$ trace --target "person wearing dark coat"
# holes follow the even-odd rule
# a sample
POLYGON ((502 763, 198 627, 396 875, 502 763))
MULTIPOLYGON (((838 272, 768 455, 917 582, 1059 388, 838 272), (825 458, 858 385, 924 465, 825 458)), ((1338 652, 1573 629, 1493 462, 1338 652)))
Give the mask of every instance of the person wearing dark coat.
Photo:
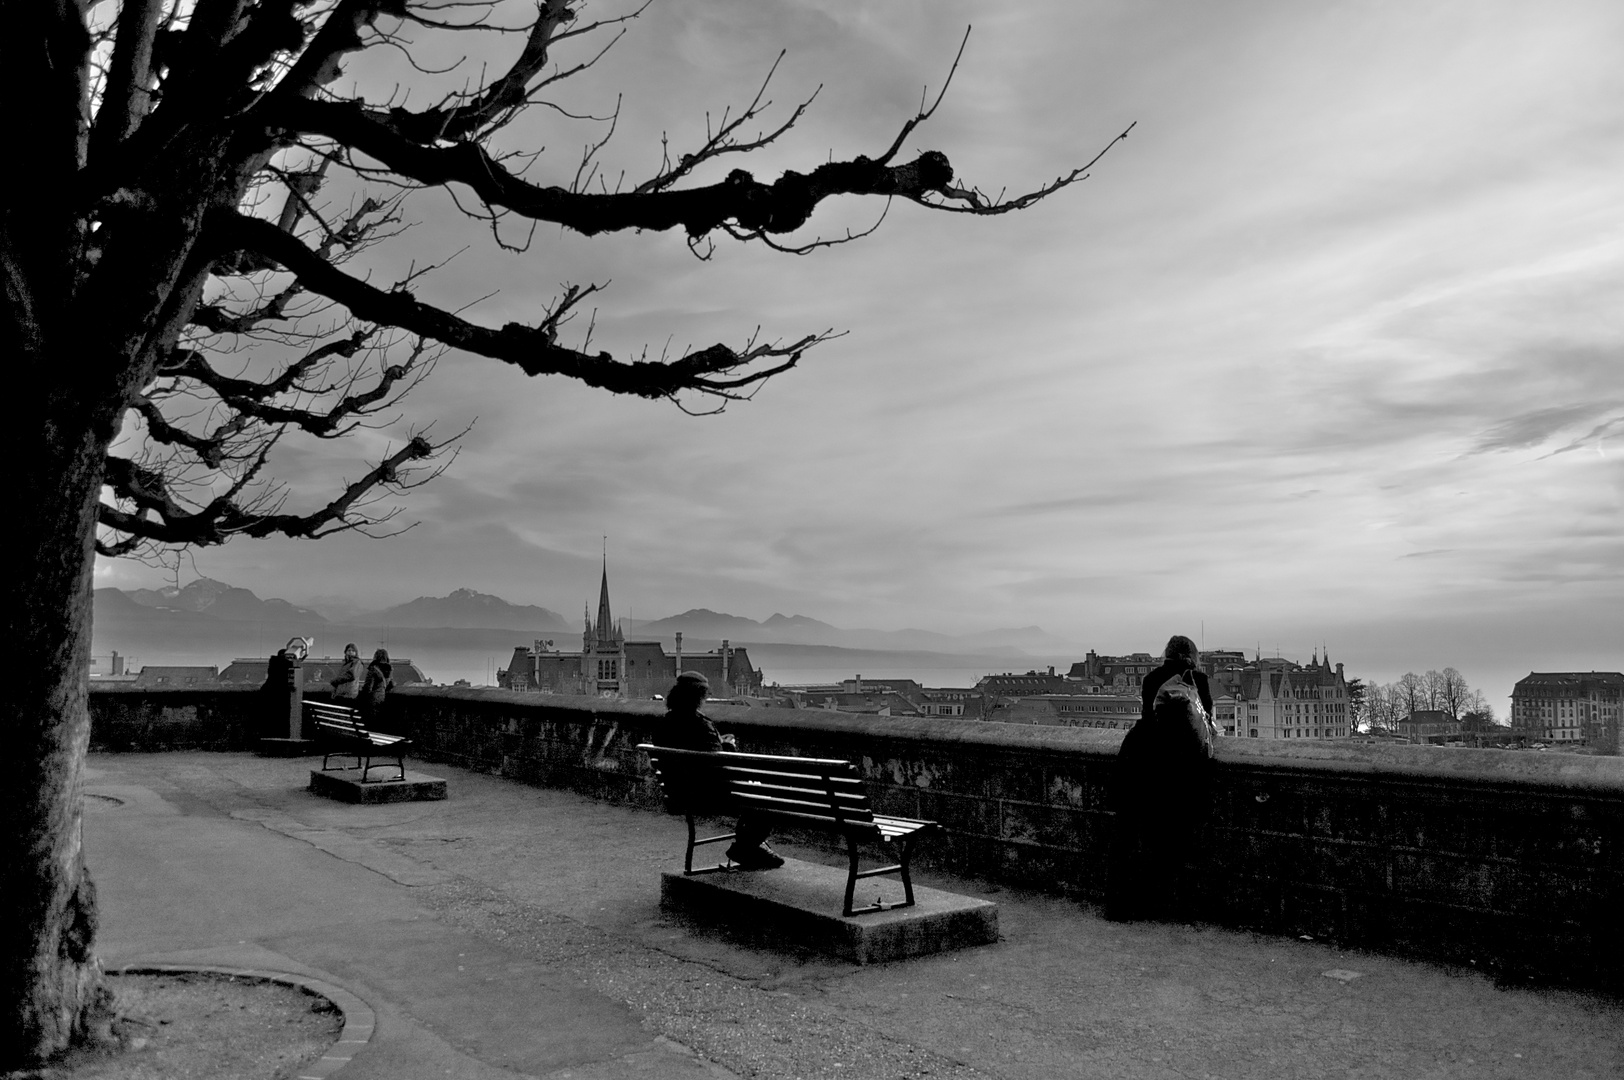
POLYGON ((367 668, 357 699, 357 706, 363 722, 370 728, 381 713, 388 691, 393 687, 391 663, 386 649, 378 648, 367 668))
POLYGON ((1142 686, 1142 718, 1150 717, 1157 691, 1170 679, 1183 678, 1195 687, 1201 704, 1210 719, 1213 714, 1213 702, 1211 697, 1208 676, 1199 669, 1199 653, 1193 641, 1184 635, 1176 635, 1169 640, 1164 654, 1163 663, 1145 676, 1142 686))
POLYGON ((366 676, 366 668, 359 659, 358 648, 351 642, 344 647, 343 662, 338 673, 330 682, 334 701, 340 703, 354 703, 358 697, 366 676))
POLYGON ((1186 917, 1196 911, 1189 866, 1196 854, 1202 829, 1210 813, 1213 737, 1210 694, 1194 643, 1180 634, 1169 641, 1162 665, 1145 677, 1143 715, 1125 737, 1118 753, 1111 793, 1114 827, 1107 882, 1106 917, 1115 920, 1186 917))
POLYGON ((289 731, 290 696, 293 671, 293 654, 285 649, 271 655, 267 667, 267 678, 260 690, 262 735, 271 738, 286 738, 289 731))
MULTIPOLYGON (((737 747, 734 736, 721 734, 713 722, 698 710, 708 695, 708 680, 699 672, 683 672, 666 696, 667 713, 656 737, 658 744, 669 748, 709 752, 735 751, 737 747)), ((744 812, 738 819, 733 843, 727 850, 727 857, 744 870, 776 869, 785 861, 765 842, 771 830, 769 822, 759 815, 744 812)))

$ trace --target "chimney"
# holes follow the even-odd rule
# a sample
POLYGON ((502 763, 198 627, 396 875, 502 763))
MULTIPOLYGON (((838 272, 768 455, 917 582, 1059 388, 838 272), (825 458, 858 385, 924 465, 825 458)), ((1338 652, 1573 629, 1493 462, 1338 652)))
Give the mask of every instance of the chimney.
POLYGON ((728 639, 723 639, 721 643, 721 680, 724 686, 729 686, 728 677, 728 665, 729 643, 728 639))
POLYGON ((680 676, 683 670, 682 663, 682 632, 678 631, 675 636, 675 674, 680 676))
POLYGON ((1048 675, 1052 677, 1055 673, 1055 669, 1054 665, 1048 665, 1048 675))
POLYGON ((116 651, 113 651, 111 661, 111 675, 120 677, 123 673, 123 668, 124 658, 119 655, 116 651))

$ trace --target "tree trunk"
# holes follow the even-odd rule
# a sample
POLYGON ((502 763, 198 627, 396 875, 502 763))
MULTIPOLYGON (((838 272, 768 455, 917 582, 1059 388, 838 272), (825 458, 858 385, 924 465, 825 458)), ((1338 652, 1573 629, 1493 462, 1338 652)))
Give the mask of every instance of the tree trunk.
POLYGON ((111 1004, 93 948, 96 925, 95 889, 83 860, 81 798, 83 764, 88 741, 87 674, 90 651, 94 523, 105 445, 83 408, 75 418, 60 396, 29 418, 16 418, 33 452, 12 460, 21 491, 13 534, 27 545, 22 561, 8 579, 5 616, 10 667, 17 676, 5 694, 0 735, 0 888, 5 916, 0 925, 0 1069, 39 1061, 76 1043, 104 1035, 111 1004))
POLYGON ((28 152, 29 168, 11 170, 0 205, 0 350, 17 393, 4 425, 7 437, 8 534, 22 550, 6 574, 4 612, 6 658, 13 676, 0 708, 0 1068, 33 1063, 105 1029, 111 1003, 93 949, 96 920, 95 891, 82 860, 80 789, 89 729, 87 690, 95 517, 107 446, 116 431, 121 384, 107 377, 110 358, 84 345, 97 326, 74 316, 83 217, 78 206, 88 95, 86 60, 90 44, 78 0, 0 0, 7 33, 0 36, 0 63, 34 101, 11 134, 28 152))

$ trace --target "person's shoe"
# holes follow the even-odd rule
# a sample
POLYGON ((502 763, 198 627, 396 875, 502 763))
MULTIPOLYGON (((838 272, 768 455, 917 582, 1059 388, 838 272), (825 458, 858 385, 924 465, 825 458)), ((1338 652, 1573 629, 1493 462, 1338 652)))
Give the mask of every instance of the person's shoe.
POLYGON ((727 850, 727 857, 742 870, 767 870, 780 868, 785 860, 764 843, 758 846, 742 848, 735 844, 727 850))

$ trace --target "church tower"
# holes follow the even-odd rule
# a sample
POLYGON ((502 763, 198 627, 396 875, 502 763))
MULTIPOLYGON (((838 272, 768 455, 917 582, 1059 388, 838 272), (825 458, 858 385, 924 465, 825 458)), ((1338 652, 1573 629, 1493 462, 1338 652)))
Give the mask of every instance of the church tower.
POLYGON ((626 664, 623 635, 612 619, 607 579, 607 560, 605 552, 600 590, 599 608, 596 623, 591 620, 589 609, 584 615, 583 647, 581 665, 582 680, 588 693, 606 696, 622 696, 625 690, 626 664))

